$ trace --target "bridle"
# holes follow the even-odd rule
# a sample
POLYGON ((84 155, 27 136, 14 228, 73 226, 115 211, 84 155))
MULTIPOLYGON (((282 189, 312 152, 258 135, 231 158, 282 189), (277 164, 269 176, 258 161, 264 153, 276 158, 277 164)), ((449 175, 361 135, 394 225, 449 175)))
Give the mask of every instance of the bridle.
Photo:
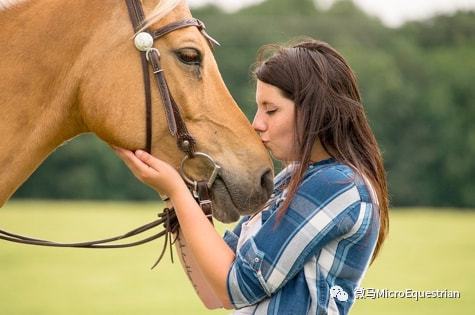
MULTIPOLYGON (((151 154, 152 142, 152 108, 150 67, 154 76, 165 112, 170 133, 176 138, 178 148, 186 154, 181 162, 179 171, 204 213, 212 224, 212 204, 209 191, 218 174, 220 167, 210 156, 205 153, 196 151, 196 141, 188 131, 178 107, 169 90, 160 61, 160 53, 158 49, 153 47, 154 40, 176 30, 188 27, 197 27, 211 46, 218 43, 206 33, 204 23, 197 19, 191 18, 170 23, 156 30, 143 29, 145 17, 142 5, 140 0, 125 0, 133 27, 135 35, 134 39, 135 47, 140 51, 145 95, 146 129, 146 143, 145 150, 151 154), (185 171, 185 165, 188 160, 198 158, 204 159, 212 166, 213 170, 208 180, 197 181, 190 178, 185 171)), ((62 243, 28 237, 0 230, 0 239, 12 242, 40 246, 86 248, 122 248, 140 245, 154 240, 165 235, 165 245, 174 243, 170 234, 178 232, 178 222, 173 208, 166 208, 158 216, 160 218, 122 235, 100 240, 75 243, 62 243), (136 236, 163 224, 165 229, 141 240, 117 244, 116 242, 136 236)), ((167 246, 164 246, 159 258, 152 267, 153 268, 157 265, 163 256, 167 246)), ((166 195, 161 198, 167 200, 166 195)))
MULTIPOLYGON (((146 121, 146 145, 145 150, 151 154, 152 140, 152 107, 149 69, 151 68, 158 88, 162 103, 164 108, 170 134, 176 138, 177 147, 186 154, 180 165, 180 173, 192 191, 195 197, 199 198, 200 194, 205 190, 205 185, 208 190, 212 186, 220 168, 209 155, 195 150, 196 142, 187 129, 178 107, 169 90, 160 61, 160 53, 158 49, 153 47, 154 40, 162 37, 167 34, 176 30, 188 27, 197 27, 211 46, 219 43, 206 33, 204 22, 194 18, 189 18, 173 22, 153 31, 146 29, 135 35, 134 42, 136 47, 140 52, 143 76, 145 95, 146 121), (190 179, 186 174, 184 168, 186 161, 195 158, 201 158, 207 160, 213 167, 213 171, 208 181, 195 181, 190 179)), ((144 25, 145 17, 142 6, 139 0, 126 0, 129 14, 135 33, 139 32, 144 25)), ((207 215, 211 215, 210 210, 204 210, 207 215)), ((202 204, 209 202, 202 200, 202 204)))

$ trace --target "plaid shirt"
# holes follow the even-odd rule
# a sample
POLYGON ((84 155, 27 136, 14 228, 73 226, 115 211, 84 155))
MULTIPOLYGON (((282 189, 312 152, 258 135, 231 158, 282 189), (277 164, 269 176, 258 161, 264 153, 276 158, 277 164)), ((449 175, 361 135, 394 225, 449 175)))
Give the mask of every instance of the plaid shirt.
POLYGON ((379 216, 376 202, 372 202, 374 194, 361 176, 348 166, 337 162, 333 158, 310 165, 294 198, 280 223, 276 223, 276 212, 285 196, 285 185, 291 176, 289 168, 283 170, 275 179, 275 187, 273 196, 267 208, 260 213, 259 227, 247 240, 239 242, 241 230, 249 222, 250 216, 244 216, 233 231, 226 231, 224 239, 236 253, 236 258, 228 275, 227 286, 230 299, 237 310, 234 314, 347 314, 355 299, 354 290, 360 283, 367 269, 376 244, 379 230, 379 216))

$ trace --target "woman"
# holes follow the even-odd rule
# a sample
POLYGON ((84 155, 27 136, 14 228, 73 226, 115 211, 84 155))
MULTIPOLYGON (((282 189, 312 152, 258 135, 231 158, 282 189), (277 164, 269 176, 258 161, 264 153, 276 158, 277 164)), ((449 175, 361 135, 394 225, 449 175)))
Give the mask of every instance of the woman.
POLYGON ((388 205, 386 181, 381 154, 366 118, 353 72, 340 54, 326 43, 314 40, 306 40, 289 47, 268 46, 263 49, 254 72, 257 80, 256 96, 257 110, 253 123, 254 128, 271 154, 287 166, 275 179, 274 193, 264 209, 242 219, 233 232, 227 231, 223 241, 203 214, 174 168, 142 151, 132 152, 117 148, 118 153, 139 179, 170 197, 180 223, 183 246, 192 254, 194 268, 199 270, 191 278, 201 289, 200 296, 208 306, 221 306, 237 309, 236 314, 347 314, 355 299, 354 293, 371 261, 377 256, 388 230, 388 205), (218 300, 218 304, 212 302, 213 294, 218 300))

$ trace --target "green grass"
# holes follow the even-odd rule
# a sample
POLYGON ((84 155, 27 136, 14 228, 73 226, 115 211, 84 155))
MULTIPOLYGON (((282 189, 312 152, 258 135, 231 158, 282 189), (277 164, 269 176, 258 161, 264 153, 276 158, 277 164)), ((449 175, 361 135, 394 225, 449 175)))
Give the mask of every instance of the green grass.
MULTIPOLYGON (((134 248, 110 250, 66 249, 34 247, 0 242, 0 315, 64 315, 179 314, 230 314, 227 310, 208 311, 202 306, 178 263, 172 264, 167 256, 153 272, 149 268, 160 252, 162 241, 134 248)), ((370 268, 363 283, 362 287, 395 290, 409 288, 415 290, 449 289, 461 291, 461 299, 428 299, 416 301, 408 299, 394 299, 358 300, 352 310, 352 315, 391 314, 469 314, 473 312, 473 302, 475 298, 475 239, 473 235, 475 228, 475 212, 466 212, 435 209, 408 209, 392 212, 390 235, 380 256, 370 268)), ((161 206, 155 203, 17 202, 11 201, 0 210, 0 228, 33 236, 48 238, 59 241, 80 241, 120 234, 155 218, 161 206)))

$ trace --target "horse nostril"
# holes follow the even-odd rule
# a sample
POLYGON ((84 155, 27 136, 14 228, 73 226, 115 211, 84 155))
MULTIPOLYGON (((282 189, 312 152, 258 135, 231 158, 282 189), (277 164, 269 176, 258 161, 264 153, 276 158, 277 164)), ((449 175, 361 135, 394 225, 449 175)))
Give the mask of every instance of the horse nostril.
POLYGON ((273 174, 271 169, 266 169, 261 177, 261 185, 262 189, 266 192, 266 198, 269 198, 271 195, 274 187, 273 178, 273 174))

